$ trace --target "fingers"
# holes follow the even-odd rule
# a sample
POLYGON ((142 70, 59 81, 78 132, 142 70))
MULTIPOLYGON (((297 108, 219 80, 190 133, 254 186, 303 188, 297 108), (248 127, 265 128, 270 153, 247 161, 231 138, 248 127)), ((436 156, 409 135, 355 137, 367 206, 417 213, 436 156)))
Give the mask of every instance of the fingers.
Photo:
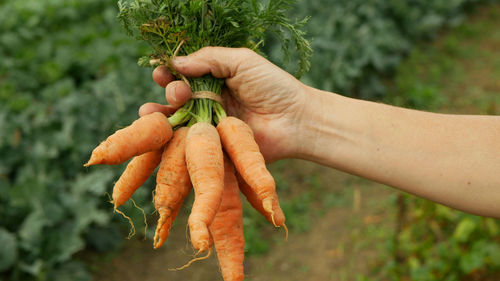
POLYGON ((141 106, 139 110, 139 115, 142 116, 155 112, 161 112, 167 116, 172 115, 176 110, 187 102, 191 97, 192 93, 190 88, 187 84, 182 81, 174 81, 167 84, 165 91, 166 99, 169 104, 165 105, 154 103, 147 103, 141 106))
POLYGON ((197 77, 210 73, 215 77, 220 78, 229 78, 234 77, 240 65, 244 62, 252 62, 261 58, 261 57, 254 52, 246 48, 235 48, 213 47, 205 47, 196 52, 184 57, 177 57, 172 60, 172 64, 175 69, 186 76, 197 77))
POLYGON ((139 110, 139 116, 143 116, 154 112, 160 112, 168 116, 172 115, 175 112, 176 108, 170 105, 165 105, 154 103, 147 103, 143 105, 142 105, 139 110))
MULTIPOLYGON (((246 65, 264 60, 261 56, 246 48, 205 47, 196 52, 186 56, 177 57, 173 58, 171 62, 173 67, 182 74, 191 77, 198 77, 209 73, 218 78, 230 78, 234 77, 243 63, 246 65)), ((153 78, 156 83, 165 88, 165 97, 170 106, 165 106, 157 104, 149 103, 142 106, 139 111, 140 116, 156 111, 164 112, 166 115, 173 113, 174 110, 184 104, 191 98, 192 94, 190 87, 184 81, 174 81, 175 77, 172 75, 167 66, 159 66, 153 72, 153 78)))
POLYGON ((163 65, 162 65, 155 68, 152 74, 153 78, 154 81, 159 85, 164 88, 171 82, 176 78, 172 75, 167 66, 163 65))
POLYGON ((183 105, 191 98, 192 94, 190 87, 184 82, 182 81, 175 81, 168 84, 165 91, 165 94, 167 102, 173 107, 177 108, 183 105))

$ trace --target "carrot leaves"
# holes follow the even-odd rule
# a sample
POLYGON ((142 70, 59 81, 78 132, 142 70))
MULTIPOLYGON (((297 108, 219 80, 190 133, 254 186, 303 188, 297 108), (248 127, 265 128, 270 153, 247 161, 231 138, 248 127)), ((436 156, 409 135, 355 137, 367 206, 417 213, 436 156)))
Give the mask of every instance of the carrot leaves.
POLYGON ((312 51, 310 44, 305 38, 305 33, 301 29, 308 19, 291 22, 287 16, 287 12, 295 2, 294 0, 270 0, 265 3, 257 0, 173 0, 120 0, 118 3, 120 11, 118 17, 129 34, 148 43, 152 49, 152 54, 140 60, 140 65, 148 65, 151 59, 157 59, 164 63, 175 55, 186 55, 196 51, 206 46, 245 47, 256 50, 264 44, 268 32, 276 34, 281 43, 285 61, 289 57, 290 49, 293 43, 301 56, 297 74, 299 76, 306 72, 310 66, 309 61, 312 51))

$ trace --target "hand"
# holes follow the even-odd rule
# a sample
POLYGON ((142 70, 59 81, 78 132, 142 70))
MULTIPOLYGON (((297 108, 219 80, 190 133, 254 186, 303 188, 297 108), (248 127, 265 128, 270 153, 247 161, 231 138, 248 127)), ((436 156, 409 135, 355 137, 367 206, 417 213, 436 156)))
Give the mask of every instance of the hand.
MULTIPOLYGON (((210 73, 216 78, 226 78, 226 87, 223 91, 224 107, 228 115, 234 116, 243 120, 252 128, 257 142, 266 160, 270 162, 284 158, 294 157, 298 150, 301 133, 299 129, 306 101, 307 87, 291 75, 249 49, 242 48, 236 49, 217 47, 206 47, 188 56, 173 58, 172 65, 176 70, 186 76, 197 77, 210 73)), ((161 86, 166 88, 166 99, 170 105, 163 105, 148 103, 141 107, 139 113, 143 115, 155 111, 159 111, 169 115, 177 108, 183 105, 191 96, 191 91, 188 85, 181 81, 173 81, 174 77, 165 66, 159 66, 153 73, 153 79, 161 86)))

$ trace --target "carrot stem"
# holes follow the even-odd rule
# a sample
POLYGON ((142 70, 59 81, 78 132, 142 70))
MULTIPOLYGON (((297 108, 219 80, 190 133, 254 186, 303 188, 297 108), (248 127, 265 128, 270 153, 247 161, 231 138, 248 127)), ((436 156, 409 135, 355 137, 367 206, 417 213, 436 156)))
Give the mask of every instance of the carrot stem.
POLYGON ((193 105, 194 107, 194 102, 195 101, 191 100, 186 103, 186 104, 176 111, 176 113, 169 117, 168 120, 172 127, 176 127, 181 125, 187 122, 191 119, 192 115, 193 105))
POLYGON ((222 120, 227 117, 227 115, 224 109, 220 103, 216 102, 213 105, 214 114, 215 116, 214 120, 217 125, 221 120, 222 120))

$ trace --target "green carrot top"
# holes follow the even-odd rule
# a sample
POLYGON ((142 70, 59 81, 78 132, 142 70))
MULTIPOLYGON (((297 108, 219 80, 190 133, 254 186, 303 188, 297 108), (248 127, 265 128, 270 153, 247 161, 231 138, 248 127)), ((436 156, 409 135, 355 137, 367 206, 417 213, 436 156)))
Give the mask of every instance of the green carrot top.
POLYGON ((139 60, 141 65, 149 65, 150 59, 159 59, 167 62, 178 49, 178 55, 187 55, 207 46, 240 47, 247 47, 258 51, 258 47, 262 46, 268 33, 275 33, 281 42, 285 62, 290 57, 290 45, 294 43, 300 56, 300 61, 296 76, 300 76, 310 68, 309 60, 312 52, 309 42, 304 38, 304 33, 301 29, 308 19, 301 20, 291 23, 286 14, 296 0, 271 0, 267 1, 251 0, 120 0, 118 3, 120 11, 118 17, 129 34, 147 42, 152 48, 152 54, 139 60))

